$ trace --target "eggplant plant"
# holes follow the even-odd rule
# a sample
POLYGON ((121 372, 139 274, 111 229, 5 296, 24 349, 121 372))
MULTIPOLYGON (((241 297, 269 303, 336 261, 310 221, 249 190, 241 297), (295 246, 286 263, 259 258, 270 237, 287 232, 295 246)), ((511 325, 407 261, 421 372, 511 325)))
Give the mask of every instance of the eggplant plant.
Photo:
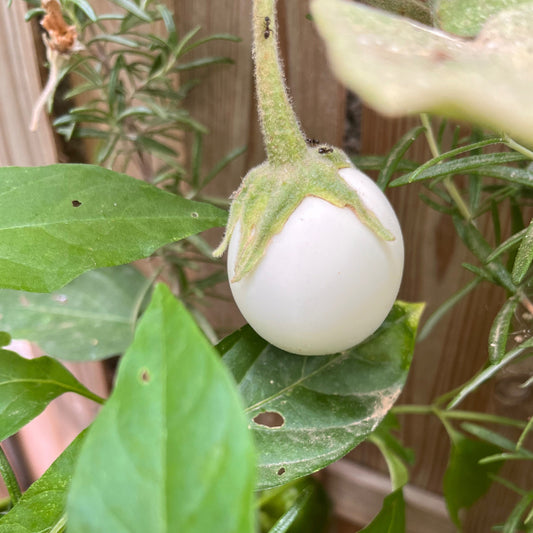
POLYGON ((456 409, 465 398, 504 367, 529 356, 533 338, 510 339, 516 312, 533 312, 530 296, 533 229, 522 217, 533 184, 529 97, 533 45, 528 30, 533 14, 530 2, 470 2, 466 23, 454 0, 378 2, 384 10, 341 0, 312 0, 310 10, 338 78, 383 114, 421 113, 421 124, 401 138, 388 156, 350 156, 340 148, 305 137, 287 95, 279 57, 279 24, 275 0, 253 0, 253 54, 259 118, 268 160, 250 170, 229 203, 204 193, 206 185, 244 149, 237 148, 205 176, 200 175, 201 142, 208 131, 185 110, 191 85, 174 87, 172 74, 230 62, 221 57, 187 61, 187 53, 209 40, 238 40, 224 33, 196 39, 199 28, 180 36, 168 8, 154 2, 114 1, 121 14, 97 15, 86 0, 46 1, 27 16, 42 16, 51 77, 34 113, 41 113, 61 81, 76 72, 84 81, 67 91, 67 100, 86 92, 95 98, 83 106, 73 104, 54 124, 67 140, 99 139, 94 164, 74 163, 28 168, 0 168, 0 440, 7 440, 65 391, 81 395, 101 405, 98 416, 24 493, 6 456, 0 447, 0 472, 10 495, 0 503, 0 532, 123 532, 318 533, 326 531, 332 508, 326 493, 312 474, 341 458, 364 440, 377 446, 391 471, 391 493, 366 531, 406 531, 404 490, 413 456, 396 438, 399 416, 436 415, 450 435, 451 453, 442 488, 452 522, 461 529, 460 510, 471 506, 497 481, 517 492, 517 504, 502 528, 508 533, 532 528, 533 488, 517 486, 497 474, 504 461, 520 460, 531 466, 532 453, 526 446, 533 422, 456 409), (404 246, 400 224, 383 190, 416 182, 425 186, 424 202, 452 218, 459 236, 479 264, 467 265, 474 279, 426 320, 418 337, 426 337, 440 318, 482 282, 500 286, 508 298, 493 322, 485 367, 463 385, 426 405, 396 405, 412 362, 423 304, 396 300, 403 272, 404 246), (196 304, 225 275, 222 257, 227 248, 227 275, 236 302, 249 324, 220 340, 196 304), (61 361, 105 360, 121 354, 110 397, 97 396, 74 377, 61 361), (156 284, 128 264, 154 254, 169 265, 176 283, 156 284), (10 338, 22 338, 37 342, 48 355, 28 361, 12 350, 10 338), (434 157, 420 165, 405 157, 410 145, 424 135, 434 157), (504 239, 496 207, 508 204, 514 209, 515 231, 504 239), (493 247, 479 229, 476 220, 490 210, 498 236, 493 247), (174 146, 185 130, 193 140, 188 168, 174 146), (457 128, 450 145, 444 134, 452 119, 470 120, 473 126, 465 136, 457 128), (220 246, 214 250, 200 234, 207 229, 226 226, 220 246), (189 272, 209 261, 219 270, 202 279, 189 272), (503 106, 495 110, 485 88, 489 79, 503 106), (144 181, 123 174, 131 161, 136 163, 144 181), (515 442, 501 435, 495 426, 516 429, 515 442), (150 23, 162 21, 164 36, 153 35, 150 23), (454 178, 461 174, 469 176, 466 190, 454 178), (379 170, 377 183, 364 173, 379 170), (485 154, 486 146, 502 148, 485 154))

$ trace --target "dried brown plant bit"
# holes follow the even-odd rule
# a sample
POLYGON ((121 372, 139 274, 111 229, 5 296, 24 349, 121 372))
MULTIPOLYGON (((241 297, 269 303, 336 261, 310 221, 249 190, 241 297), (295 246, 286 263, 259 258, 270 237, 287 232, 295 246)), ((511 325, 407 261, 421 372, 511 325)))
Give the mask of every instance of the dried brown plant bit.
POLYGON ((61 53, 69 53, 75 51, 77 43, 77 34, 75 26, 71 26, 67 25, 63 17, 60 4, 57 0, 42 0, 42 6, 46 13, 41 23, 43 27, 47 32, 49 36, 48 43, 49 47, 61 53))

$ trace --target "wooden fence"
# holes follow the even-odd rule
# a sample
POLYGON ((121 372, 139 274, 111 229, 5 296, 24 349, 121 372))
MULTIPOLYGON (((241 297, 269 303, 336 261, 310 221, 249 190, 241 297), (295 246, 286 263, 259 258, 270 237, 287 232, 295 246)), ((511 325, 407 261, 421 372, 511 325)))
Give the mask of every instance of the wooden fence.
MULTIPOLYGON (((199 24, 203 35, 225 32, 241 36, 242 43, 214 42, 203 48, 201 54, 226 55, 235 59, 235 65, 216 67, 200 73, 203 82, 191 93, 187 106, 191 114, 211 129, 204 148, 203 166, 208 170, 227 153, 238 146, 247 145, 247 152, 227 168, 211 186, 214 193, 228 195, 236 188, 247 170, 264 159, 255 106, 250 48, 251 0, 218 1, 176 0, 170 3, 181 33, 199 24)), ((2 61, 0 88, 0 164, 38 165, 57 161, 57 150, 49 124, 43 119, 37 133, 30 134, 27 129, 31 104, 37 97, 40 86, 38 48, 30 26, 24 22, 22 3, 16 0, 10 10, 0 2, 0 57, 2 61)), ((426 404, 440 394, 465 382, 485 362, 490 324, 505 295, 490 287, 481 286, 442 320, 429 338, 418 345, 408 383, 400 401, 412 404, 426 404)), ((328 67, 323 47, 306 15, 309 3, 303 1, 279 0, 280 35, 288 85, 304 130, 310 136, 341 147, 346 134, 347 98, 345 90, 335 81, 328 67)), ((406 251, 406 266, 400 297, 406 300, 427 302, 426 318, 444 300, 471 280, 461 263, 472 259, 457 239, 450 219, 429 209, 418 199, 418 190, 412 186, 389 192, 404 231, 406 251)), ((435 533, 452 531, 440 493, 449 450, 448 438, 435 417, 409 416, 402 419, 402 440, 415 450, 417 460, 411 471, 411 483, 407 492, 409 531, 435 533)), ((354 524, 363 524, 378 507, 388 488, 383 461, 372 446, 363 444, 342 461, 326 471, 324 478, 334 499, 339 517, 339 532, 355 531, 354 524)), ((533 412, 533 397, 517 394, 517 376, 504 375, 468 399, 465 408, 525 418, 533 412)), ((363 154, 384 154, 416 120, 412 118, 389 120, 363 107, 360 142, 363 154)), ((487 496, 467 513, 465 531, 484 533, 506 516, 517 498, 509 491, 495 484, 487 496)), ((215 305, 210 311, 210 317, 221 333, 228 333, 243 323, 233 304, 215 305)), ((48 453, 45 463, 69 441, 62 436, 48 452, 35 440, 24 452, 31 474, 38 474, 42 466, 42 454, 48 453)), ((531 473, 523 470, 518 463, 506 466, 504 474, 519 484, 531 479, 531 473)), ((94 366, 84 370, 87 378, 106 386, 100 369, 94 366)), ((421 141, 410 152, 411 157, 422 160, 429 155, 421 141)), ((55 410, 47 421, 63 416, 55 410)), ((354 139, 354 130, 347 132, 348 138, 354 139)))

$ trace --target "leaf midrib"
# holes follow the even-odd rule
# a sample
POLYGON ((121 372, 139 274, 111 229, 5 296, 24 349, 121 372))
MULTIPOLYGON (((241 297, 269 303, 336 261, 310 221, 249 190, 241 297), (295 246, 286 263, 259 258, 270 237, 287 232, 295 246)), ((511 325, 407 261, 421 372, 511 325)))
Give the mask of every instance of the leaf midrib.
POLYGON ((27 313, 40 313, 48 315, 65 316, 81 319, 93 320, 93 321, 121 323, 127 325, 131 325, 132 322, 129 316, 109 315, 100 314, 95 312, 84 312, 83 310, 71 309, 62 309, 54 307, 36 306, 30 303, 30 305, 17 307, 27 313))
MULTIPOLYGON (((57 225, 73 225, 78 223, 82 224, 98 222, 117 222, 115 221, 128 222, 161 220, 191 219, 191 214, 183 215, 185 214, 159 215, 154 215, 140 216, 134 215, 126 217, 107 217, 103 215, 98 217, 91 218, 58 220, 28 224, 8 226, 0 227, 0 231, 9 231, 18 229, 33 228, 37 229, 38 228, 57 225)), ((193 219, 195 223, 200 220, 201 217, 205 217, 201 220, 217 218, 217 215, 199 215, 199 216, 193 219)))

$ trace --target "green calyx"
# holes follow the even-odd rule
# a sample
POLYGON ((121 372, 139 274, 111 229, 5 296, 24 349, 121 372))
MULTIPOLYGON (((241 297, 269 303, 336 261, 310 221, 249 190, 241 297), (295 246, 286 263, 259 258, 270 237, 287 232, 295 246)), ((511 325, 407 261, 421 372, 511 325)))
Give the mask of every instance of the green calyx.
POLYGON ((238 281, 254 270, 261 260, 273 236, 279 233, 292 213, 307 196, 319 197, 339 208, 349 207, 367 227, 383 240, 390 241, 395 238, 362 202, 357 193, 338 174, 339 169, 352 166, 343 151, 311 140, 308 145, 290 103, 285 85, 278 52, 278 30, 275 0, 253 0, 253 51, 258 111, 268 161, 254 168, 246 175, 240 187, 234 194, 224 239, 213 254, 217 258, 224 253, 239 220, 241 224, 241 234, 233 281, 238 281))
POLYGON ((321 198, 339 208, 349 207, 364 224, 383 240, 391 241, 395 238, 381 223, 372 211, 365 206, 354 189, 347 184, 339 175, 339 169, 351 166, 342 150, 329 147, 307 148, 304 158, 295 162, 273 166, 268 161, 256 167, 249 172, 234 195, 224 239, 214 253, 216 257, 221 256, 226 249, 237 223, 241 221, 241 235, 232 283, 238 281, 255 269, 263 257, 272 238, 282 230, 288 219, 305 197, 312 196, 321 198))

